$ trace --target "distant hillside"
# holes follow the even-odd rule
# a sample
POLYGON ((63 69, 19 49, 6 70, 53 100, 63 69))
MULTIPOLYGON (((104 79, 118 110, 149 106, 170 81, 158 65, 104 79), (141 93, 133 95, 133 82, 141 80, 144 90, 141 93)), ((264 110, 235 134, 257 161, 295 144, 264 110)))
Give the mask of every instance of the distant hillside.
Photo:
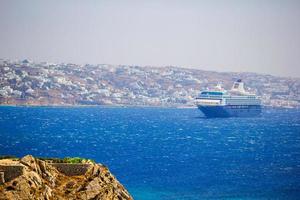
POLYGON ((143 67, 139 66, 111 65, 104 64, 96 65, 56 64, 43 62, 44 63, 35 63, 27 60, 14 62, 7 60, 0 60, 0 104, 37 105, 121 105, 144 106, 194 106, 193 101, 201 89, 212 88, 218 83, 222 83, 225 89, 229 89, 234 81, 239 78, 243 79, 247 87, 261 96, 264 104, 272 106, 300 107, 300 78, 290 78, 278 77, 253 73, 224 73, 174 67, 155 67, 149 66, 143 67))

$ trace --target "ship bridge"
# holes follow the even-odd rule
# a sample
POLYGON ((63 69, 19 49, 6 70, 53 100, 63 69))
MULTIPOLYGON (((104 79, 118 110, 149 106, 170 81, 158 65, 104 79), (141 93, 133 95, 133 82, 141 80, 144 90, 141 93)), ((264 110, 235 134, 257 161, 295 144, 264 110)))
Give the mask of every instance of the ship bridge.
POLYGON ((197 104, 208 105, 221 105, 223 101, 224 95, 228 94, 227 93, 226 91, 202 91, 199 96, 199 97, 196 98, 197 104))

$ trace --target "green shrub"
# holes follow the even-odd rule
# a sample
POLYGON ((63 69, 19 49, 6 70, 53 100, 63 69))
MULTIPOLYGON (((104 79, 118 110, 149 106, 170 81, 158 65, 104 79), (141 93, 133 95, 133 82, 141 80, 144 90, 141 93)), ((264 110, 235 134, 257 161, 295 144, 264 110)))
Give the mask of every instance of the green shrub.
POLYGON ((0 160, 3 159, 17 159, 17 157, 12 155, 0 155, 0 160))
MULTIPOLYGON (((78 164, 90 162, 91 163, 95 163, 95 161, 90 159, 88 159, 77 157, 73 157, 57 158, 50 158, 42 157, 38 157, 36 158, 47 162, 56 163, 63 163, 78 164)), ((0 160, 3 159, 18 159, 17 157, 10 155, 0 155, 0 160)))
POLYGON ((65 163, 78 164, 90 162, 95 163, 95 161, 88 159, 77 157, 67 157, 63 159, 64 164, 65 163))

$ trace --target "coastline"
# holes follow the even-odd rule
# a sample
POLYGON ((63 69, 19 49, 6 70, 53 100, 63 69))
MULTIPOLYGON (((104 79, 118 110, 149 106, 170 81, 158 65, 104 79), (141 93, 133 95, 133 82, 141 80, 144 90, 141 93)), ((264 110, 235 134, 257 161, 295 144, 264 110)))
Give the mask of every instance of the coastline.
POLYGON ((191 109, 198 108, 195 106, 160 106, 142 105, 122 105, 118 104, 108 105, 91 105, 73 104, 49 104, 45 105, 41 104, 40 105, 34 104, 0 104, 0 107, 42 107, 65 108, 79 108, 96 107, 115 108, 162 108, 160 109, 167 108, 186 109, 191 109))
MULTIPOLYGON (((72 104, 49 104, 45 105, 41 104, 40 105, 34 104, 0 104, 0 107, 39 107, 58 108, 87 108, 91 107, 108 108, 150 108, 169 109, 197 109, 197 106, 166 106, 160 105, 162 106, 141 105, 122 105, 118 104, 104 105, 92 105, 72 104)), ((294 107, 278 106, 266 105, 262 105, 263 108, 274 109, 300 109, 300 107, 294 107)))

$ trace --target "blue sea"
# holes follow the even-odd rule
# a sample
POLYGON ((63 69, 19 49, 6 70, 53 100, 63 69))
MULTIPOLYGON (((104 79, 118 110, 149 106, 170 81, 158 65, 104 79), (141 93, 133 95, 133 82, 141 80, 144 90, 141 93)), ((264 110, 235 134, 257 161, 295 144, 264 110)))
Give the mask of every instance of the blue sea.
POLYGON ((57 157, 76 156, 90 158, 107 165, 120 182, 125 186, 136 200, 187 200, 210 199, 300 199, 300 110, 288 109, 265 109, 260 117, 252 118, 220 118, 210 119, 204 118, 200 111, 195 109, 157 108, 125 108, 103 107, 9 107, 1 106, 0 111, 0 155, 11 155, 22 156, 29 154, 40 157, 57 157))

